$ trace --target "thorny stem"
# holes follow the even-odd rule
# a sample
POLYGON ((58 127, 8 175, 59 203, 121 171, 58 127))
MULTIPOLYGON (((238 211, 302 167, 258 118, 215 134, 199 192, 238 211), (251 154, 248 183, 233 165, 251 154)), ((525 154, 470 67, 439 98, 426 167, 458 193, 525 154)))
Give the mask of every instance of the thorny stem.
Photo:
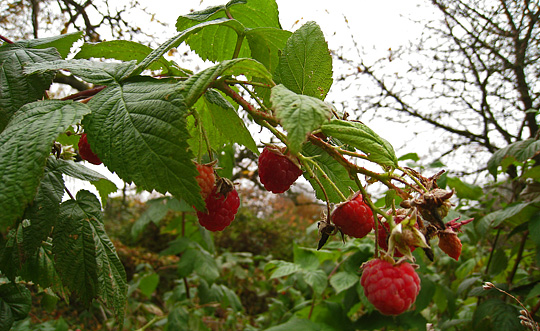
POLYGON ((340 197, 342 201, 346 201, 348 199, 328 176, 324 170, 322 169, 318 163, 313 161, 312 159, 304 157, 305 156, 301 156, 299 157, 305 160, 305 161, 310 163, 314 165, 314 166, 321 174, 323 178, 327 180, 335 191, 340 197))
POLYGON ((64 188, 64 189, 70 198, 70 199, 75 200, 76 200, 72 194, 71 193, 65 185, 64 188))
POLYGON ((99 86, 94 88, 86 90, 67 96, 61 99, 62 100, 74 100, 82 98, 87 98, 96 94, 107 87, 108 86, 99 86))
POLYGON ((9 44, 13 44, 14 42, 7 38, 1 35, 0 34, 0 39, 9 44))
POLYGON ((240 83, 239 83, 244 89, 257 103, 261 109, 268 113, 269 111, 269 110, 257 96, 250 90, 246 87, 246 84, 240 83))
POLYGON ((271 85, 259 82, 248 81, 244 81, 233 79, 226 79, 223 81, 227 84, 234 84, 249 85, 261 87, 269 89, 273 87, 271 85))

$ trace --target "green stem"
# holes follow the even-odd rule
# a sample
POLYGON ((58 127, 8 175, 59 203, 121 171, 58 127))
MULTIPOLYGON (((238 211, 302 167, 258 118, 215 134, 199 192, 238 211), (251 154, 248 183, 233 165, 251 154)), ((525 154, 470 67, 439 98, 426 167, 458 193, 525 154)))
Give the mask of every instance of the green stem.
POLYGON ((508 288, 509 288, 518 269, 518 266, 522 259, 523 255, 523 253, 529 232, 528 230, 523 233, 519 249, 518 248, 518 253, 512 270, 508 276, 507 282, 508 288))
POLYGON ((249 95, 256 101, 260 108, 264 110, 267 113, 269 113, 269 110, 263 103, 259 98, 259 97, 246 87, 245 84, 240 84, 249 95))
POLYGON ((157 322, 163 319, 167 318, 167 316, 155 316, 155 317, 142 327, 136 330, 137 331, 143 331, 151 327, 157 322))
MULTIPOLYGON (((265 88, 271 89, 272 87, 272 85, 267 84, 261 82, 245 81, 238 80, 234 79, 226 79, 223 81, 227 84, 233 84, 250 85, 265 88)), ((275 84, 273 85, 274 87, 275 85, 275 84)))
MULTIPOLYGON (((327 180, 335 191, 340 197, 342 201, 346 201, 347 197, 343 194, 333 181, 329 178, 325 171, 322 169, 318 163, 309 158, 303 157, 305 156, 300 155, 299 158, 302 161, 306 163, 308 162, 314 165, 314 166, 321 174, 323 178, 327 180)), ((306 167, 308 167, 307 164, 306 167)))
POLYGON ((308 316, 308 319, 311 319, 312 314, 314 309, 316 296, 314 291, 313 289, 313 294, 311 306, 308 316))
POLYGON ((326 191, 324 187, 309 165, 308 163, 308 159, 304 157, 300 154, 298 158, 308 173, 309 176, 315 180, 320 187, 322 191, 326 201, 327 207, 327 221, 330 222, 330 213, 331 215, 330 204, 329 199, 326 191))
MULTIPOLYGON (((194 109, 192 109, 192 114, 194 117, 198 125, 200 132, 207 147, 207 150, 209 157, 210 162, 214 161, 213 160, 213 153, 210 146, 209 140, 201 120, 199 113, 194 109)), ((199 164, 201 161, 199 158, 199 164)), ((199 157, 200 158, 200 154, 199 157)))
POLYGON ((412 174, 406 169, 398 166, 397 169, 398 169, 404 173, 415 182, 418 186, 420 188, 426 192, 428 192, 427 188, 418 180, 418 178, 412 174))
POLYGON ((244 34, 242 33, 243 34, 238 33, 237 38, 237 40, 235 48, 232 59, 234 59, 238 58, 241 48, 244 38, 244 34))
POLYGON ((500 235, 501 229, 499 228, 496 235, 494 242, 492 245, 492 247, 489 258, 488 259, 484 273, 485 274, 487 275, 495 250, 495 248, 496 246, 500 235))

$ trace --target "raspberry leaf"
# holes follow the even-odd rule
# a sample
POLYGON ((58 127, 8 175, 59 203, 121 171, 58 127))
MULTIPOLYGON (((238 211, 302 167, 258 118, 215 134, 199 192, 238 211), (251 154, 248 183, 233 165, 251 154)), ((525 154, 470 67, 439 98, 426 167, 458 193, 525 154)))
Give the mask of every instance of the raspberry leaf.
POLYGON ((68 200, 61 204, 59 217, 53 233, 53 252, 56 258, 56 264, 63 283, 74 292, 78 293, 83 301, 90 302, 93 298, 98 297, 114 308, 118 321, 123 321, 124 307, 127 294, 127 284, 125 271, 113 245, 105 232, 100 204, 96 196, 86 190, 82 190, 77 193, 76 200, 68 200))
POLYGON ((333 275, 330 279, 330 284, 337 294, 352 287, 358 282, 359 279, 358 274, 344 271, 340 271, 333 275))
POLYGON ((23 72, 23 65, 26 65, 39 62, 43 63, 49 61, 60 59, 60 56, 57 50, 53 48, 39 49, 33 49, 27 48, 17 42, 13 44, 5 44, 0 47, 0 133, 4 130, 13 115, 19 108, 28 103, 41 99, 44 95, 45 91, 50 85, 55 74, 50 72, 34 75, 31 77, 25 76, 23 72))
POLYGON ((94 111, 83 119, 83 123, 88 140, 94 151, 108 167, 127 182, 133 182, 145 189, 158 191, 162 193, 168 192, 185 200, 199 209, 204 209, 204 203, 199 193, 198 185, 195 179, 198 173, 192 161, 194 155, 188 148, 187 140, 189 136, 186 127, 187 108, 183 102, 183 95, 174 90, 176 85, 150 80, 111 86, 96 95, 87 105, 94 111))
POLYGON ((0 228, 4 228, 12 224, 14 220, 21 216, 25 207, 34 197, 43 174, 47 158, 50 154, 54 139, 71 125, 80 121, 83 115, 90 111, 86 105, 69 101, 50 101, 40 101, 25 105, 16 114, 4 131, 0 135, 0 211, 0 228))
POLYGON ((320 128, 323 123, 328 122, 332 115, 332 109, 330 105, 316 98, 304 95, 300 95, 288 89, 283 85, 278 85, 272 88, 270 100, 276 112, 276 116, 280 119, 283 126, 288 133, 289 147, 292 154, 296 153, 300 151, 304 142, 305 142, 309 133, 316 129, 320 128))
POLYGON ((302 275, 304 280, 313 290, 315 294, 320 295, 326 288, 328 283, 326 274, 323 270, 317 269, 319 270, 303 270, 302 275))
MULTIPOLYGON (((326 152, 320 148, 310 143, 303 145, 302 154, 307 157, 311 157, 325 172, 328 178, 327 178, 316 168, 312 165, 312 169, 315 173, 323 185, 328 196, 329 202, 334 203, 342 202, 341 196, 334 189, 329 180, 333 182, 346 197, 350 192, 349 187, 355 187, 355 182, 350 178, 346 169, 342 167, 339 163, 326 152)), ((322 200, 326 199, 318 183, 312 178, 306 175, 305 176, 312 186, 316 193, 316 197, 322 200)))
MULTIPOLYGON (((193 12, 179 17, 176 24, 177 31, 185 30, 203 22, 210 22, 219 20, 223 20, 222 23, 206 27, 198 33, 188 37, 186 42, 203 60, 219 61, 230 59, 234 52, 235 46, 237 42, 238 35, 242 35, 248 31, 247 28, 267 27, 281 28, 278 17, 277 5, 275 1, 259 0, 234 0, 224 5, 210 7, 201 11, 193 12), (226 9, 233 18, 232 20, 227 18, 226 9)), ((239 57, 249 57, 250 51, 248 44, 244 42, 241 47, 239 57)))
POLYGON ((21 284, 9 283, 0 285, 0 325, 2 326, 2 330, 9 330, 14 322, 26 318, 31 309, 32 301, 31 293, 26 286, 21 284))
POLYGON ((379 136, 363 123, 339 120, 333 120, 329 123, 323 124, 321 128, 324 134, 338 139, 344 143, 356 148, 367 154, 370 160, 381 165, 395 167, 399 164, 393 148, 389 142, 379 136))
POLYGON ((41 49, 51 48, 52 47, 56 49, 62 58, 66 58, 69 53, 71 48, 75 42, 81 38, 84 34, 84 32, 81 31, 77 32, 44 38, 24 40, 18 41, 14 43, 26 48, 41 49))
POLYGON ((250 29, 246 32, 246 37, 249 43, 251 51, 251 57, 265 65, 265 66, 271 73, 276 69, 279 63, 279 52, 284 49, 287 41, 291 36, 291 32, 273 27, 260 27, 256 28, 250 29))
POLYGON ((324 100, 333 82, 332 75, 332 58, 323 34, 319 26, 314 22, 308 22, 294 32, 288 40, 278 65, 274 74, 275 81, 282 84, 293 92, 318 98, 324 100))

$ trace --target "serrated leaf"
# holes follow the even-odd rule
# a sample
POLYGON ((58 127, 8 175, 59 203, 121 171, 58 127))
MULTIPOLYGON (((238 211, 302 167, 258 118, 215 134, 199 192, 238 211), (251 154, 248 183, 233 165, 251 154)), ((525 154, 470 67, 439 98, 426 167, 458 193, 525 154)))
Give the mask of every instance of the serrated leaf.
MULTIPOLYGON (((310 143, 306 143, 301 151, 304 156, 309 157, 321 167, 328 177, 328 179, 324 177, 320 171, 316 167, 312 166, 312 169, 323 185, 327 194, 328 198, 331 203, 337 203, 342 202, 341 195, 338 194, 330 183, 330 179, 344 196, 348 196, 350 192, 349 188, 355 188, 356 184, 349 176, 348 171, 326 152, 322 149, 310 143)), ((316 193, 317 198, 324 201, 326 198, 317 182, 313 178, 309 178, 306 171, 303 176, 308 180, 309 180, 316 193)))
POLYGON ((185 277, 189 275, 194 271, 203 279, 209 282, 214 282, 219 276, 219 269, 215 260, 209 253, 201 249, 189 248, 182 255, 178 266, 179 276, 181 277, 185 277))
POLYGON ((316 295, 321 295, 326 288, 328 282, 326 273, 322 270, 303 270, 302 274, 304 280, 313 290, 316 295))
POLYGON ((66 298, 66 294, 61 280, 57 272, 55 265, 54 258, 52 255, 50 244, 46 244, 39 247, 38 252, 28 259, 21 270, 21 277, 28 281, 31 281, 39 285, 43 288, 51 288, 58 295, 66 298))
POLYGON ((492 227, 497 227, 502 223, 506 221, 515 226, 516 226, 525 222, 528 221, 533 214, 538 211, 539 207, 535 202, 519 202, 508 206, 503 209, 493 212, 485 216, 481 219, 481 223, 484 223, 492 227))
POLYGON ((291 91, 282 85, 278 85, 272 88, 270 100, 275 110, 277 117, 288 134, 289 147, 292 153, 296 153, 300 151, 309 134, 316 129, 320 128, 322 124, 328 122, 332 115, 332 109, 330 105, 316 98, 304 95, 300 95, 291 91))
POLYGON ((337 294, 354 286, 359 280, 358 274, 356 274, 344 271, 340 271, 333 275, 330 279, 330 284, 334 289, 337 294))
POLYGON ((73 75, 77 76, 83 80, 90 83, 102 85, 108 85, 116 82, 117 83, 127 78, 136 69, 136 61, 132 61, 119 63, 90 61, 85 59, 74 59, 72 60, 61 60, 37 63, 25 67, 24 73, 28 75, 40 74, 44 74, 51 71, 60 70, 65 70, 70 71, 73 75))
POLYGON ((286 44, 292 33, 288 31, 273 27, 260 27, 247 30, 246 35, 251 51, 251 57, 260 62, 272 73, 277 67, 279 63, 280 53, 285 47, 286 44))
POLYGON ((491 157, 488 161, 487 166, 488 171, 496 178, 497 174, 497 169, 501 164, 505 158, 510 157, 514 157, 518 162, 523 162, 533 157, 540 152, 540 140, 530 139, 526 139, 528 140, 518 141, 496 151, 491 157))
POLYGON ((293 92, 318 98, 324 100, 333 82, 332 75, 332 59, 322 31, 318 25, 314 22, 308 22, 294 32, 288 40, 275 72, 274 77, 275 81, 282 84, 293 92))
POLYGON ((300 270, 301 270, 301 267, 297 264, 289 262, 283 261, 277 261, 277 268, 273 271, 271 276, 270 279, 272 279, 287 276, 300 270))
POLYGON ((316 270, 320 263, 318 258, 314 251, 307 249, 303 247, 300 247, 295 243, 293 247, 294 263, 298 265, 303 269, 310 270, 316 270))
POLYGON ((483 195, 483 191, 481 187, 476 185, 463 182, 460 178, 454 177, 447 177, 447 184, 450 188, 454 188, 456 191, 456 195, 460 198, 464 199, 477 200, 483 195))
POLYGON ((492 298, 481 302, 474 312, 472 323, 475 330, 503 330, 508 331, 519 330, 523 330, 523 327, 521 326, 517 317, 519 315, 518 308, 499 299, 492 298))
POLYGON ((35 63, 41 63, 60 59, 60 55, 57 50, 53 48, 39 49, 28 49, 19 44, 13 43, 0 46, 0 132, 2 132, 8 124, 14 114, 19 108, 28 103, 41 99, 44 95, 45 91, 51 84, 55 74, 51 72, 30 76, 25 76, 23 72, 23 67, 35 63))
POLYGON ((186 127, 185 117, 188 113, 182 94, 175 90, 175 85, 152 80, 110 86, 92 98, 88 105, 94 111, 83 119, 83 124, 88 140, 93 150, 110 170, 116 172, 125 182, 133 182, 142 188, 148 190, 156 190, 162 193, 169 192, 173 195, 184 199, 199 210, 204 210, 204 203, 199 193, 199 187, 195 179, 198 173, 192 160, 194 156, 188 148, 187 140, 189 136, 186 127))
POLYGON ((327 124, 323 124, 322 129, 323 133, 338 139, 342 142, 358 149, 367 154, 370 160, 381 165, 396 167, 398 162, 392 145, 387 141, 379 136, 368 127, 361 122, 357 122, 338 120, 333 120, 327 124))
POLYGON ((101 298, 105 303, 113 308, 119 321, 123 321, 123 317, 127 292, 127 284, 125 271, 113 245, 105 232, 100 204, 96 196, 86 190, 80 190, 76 196, 76 200, 68 200, 61 204, 59 218, 53 233, 53 252, 55 256, 58 271, 65 285, 73 292, 78 294, 83 302, 88 302, 96 297, 101 298))
POLYGON ((50 154, 54 139, 71 125, 80 121, 83 115, 89 112, 89 108, 84 104, 67 101, 54 101, 50 100, 36 102, 23 106, 0 135, 0 211, 0 228, 4 228, 10 225, 16 219, 21 216, 27 204, 33 200, 38 186, 43 173, 47 158, 50 154))
POLYGON ((148 209, 133 223, 131 230, 131 236, 134 238, 138 238, 141 233, 150 222, 157 224, 166 216, 169 210, 167 203, 167 199, 163 198, 157 198, 147 202, 148 209))
POLYGON ((9 331, 14 321, 22 320, 27 317, 30 311, 32 303, 32 299, 30 291, 25 286, 21 284, 8 283, 0 285, 0 330, 5 331, 3 330, 9 331))
POLYGON ((4 276, 13 282, 19 274, 21 267, 23 263, 22 258, 24 257, 23 244, 23 235, 22 224, 19 223, 10 230, 3 242, 4 244, 0 252, 0 270, 3 276, 4 276))
MULTIPOLYGON (((238 39, 238 34, 243 35, 248 28, 265 27, 281 28, 278 17, 277 5, 275 1, 259 0, 251 0, 249 1, 231 1, 226 5, 210 7, 204 10, 190 13, 179 17, 176 24, 177 31, 186 30, 197 24, 204 22, 220 20, 222 23, 206 27, 198 33, 190 35, 186 42, 203 60, 220 61, 231 59, 238 39), (226 9, 234 19, 227 19, 226 9)), ((238 57, 250 57, 250 53, 248 45, 244 42, 241 47, 238 57)))
POLYGON ((24 213, 24 219, 28 220, 28 224, 23 224, 23 234, 24 256, 29 257, 34 255, 43 242, 47 239, 58 216, 60 203, 64 194, 64 180, 61 172, 57 171, 52 164, 56 158, 49 157, 45 171, 38 188, 38 190, 33 202, 27 207, 24 213))
POLYGON ((204 95, 204 101, 211 117, 213 123, 217 130, 223 134, 230 143, 237 143, 246 147, 255 153, 259 153, 255 142, 249 131, 240 117, 239 117, 234 108, 219 92, 209 89, 204 95))
POLYGON ((31 39, 20 41, 13 43, 21 46, 25 48, 29 48, 42 49, 53 47, 58 51, 62 58, 66 58, 73 44, 83 36, 85 32, 80 31, 71 33, 50 37, 45 38, 31 39))

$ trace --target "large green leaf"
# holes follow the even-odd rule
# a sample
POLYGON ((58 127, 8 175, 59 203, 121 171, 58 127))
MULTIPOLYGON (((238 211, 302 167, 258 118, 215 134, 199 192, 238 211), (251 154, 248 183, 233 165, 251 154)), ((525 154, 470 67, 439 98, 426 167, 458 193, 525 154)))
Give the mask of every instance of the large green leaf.
POLYGON ((73 59, 71 60, 61 60, 36 63, 25 67, 24 72, 26 74, 46 74, 47 72, 59 70, 68 70, 74 75, 79 77, 84 81, 95 84, 106 85, 121 81, 127 78, 131 73, 135 71, 136 65, 136 60, 120 63, 91 61, 84 59, 73 59))
POLYGON ((52 288, 55 294, 65 297, 66 295, 62 282, 56 268, 54 258, 52 254, 50 245, 46 244, 39 247, 38 252, 29 258, 23 266, 20 275, 25 280, 34 282, 34 283, 39 285, 43 288, 52 288))
POLYGON ((71 125, 79 122, 84 115, 89 112, 89 108, 84 104, 67 101, 54 101, 40 101, 25 105, 13 118, 6 129, 0 134, 0 211, 0 229, 9 226, 16 219, 21 216, 27 204, 33 200, 43 174, 47 158, 50 154, 54 139, 71 125))
POLYGON ((530 139, 526 139, 528 140, 518 141, 496 151, 491 157, 488 161, 487 168, 490 173, 496 178, 497 174, 497 169, 505 158, 514 158, 516 161, 523 162, 531 158, 540 152, 540 140, 530 139))
POLYGON ((289 147, 292 153, 296 153, 300 151, 309 134, 314 130, 320 128, 322 124, 328 122, 332 115, 332 109, 330 105, 316 98, 309 96, 301 95, 291 91, 282 85, 278 85, 272 88, 270 100, 275 110, 277 117, 288 134, 289 147))
POLYGON ((241 118, 237 114, 235 109, 219 92, 209 89, 204 95, 204 101, 213 124, 218 131, 224 135, 228 142, 233 143, 237 143, 246 147, 255 153, 259 153, 255 142, 249 131, 241 118))
POLYGON ((287 41, 291 35, 292 32, 273 27, 261 27, 250 29, 245 33, 251 50, 251 57, 265 65, 268 70, 272 72, 276 69, 279 63, 280 54, 284 49, 287 41))
POLYGON ((64 283, 72 292, 77 293, 84 302, 88 302, 97 296, 107 304, 112 306, 119 320, 123 319, 127 288, 126 275, 122 264, 112 243, 105 232, 100 204, 96 196, 86 190, 82 190, 77 193, 76 200, 68 200, 61 204, 59 218, 53 233, 53 252, 55 256, 58 271, 64 283))
POLYGON ((508 331, 519 330, 523 330, 523 326, 521 326, 517 317, 519 314, 518 309, 513 305, 507 303, 499 299, 491 298, 480 303, 476 309, 473 316, 472 323, 475 330, 485 331, 494 330, 503 330, 508 331))
POLYGON ((133 224, 131 228, 131 234, 134 239, 138 238, 141 233, 150 222, 157 224, 166 216, 170 209, 167 203, 169 199, 164 197, 151 200, 146 203, 147 208, 144 212, 133 224))
POLYGON ((323 124, 322 129, 323 133, 327 135, 336 138, 342 142, 358 149, 368 154, 368 158, 372 161, 382 165, 394 167, 397 166, 398 162, 392 145, 387 141, 379 136, 363 123, 350 121, 337 120, 333 120, 329 123, 323 124))
POLYGON ((14 321, 22 320, 27 317, 32 305, 32 299, 30 291, 25 286, 21 284, 8 283, 0 285, 0 331, 9 331, 14 321))
POLYGON ((306 319, 299 319, 293 318, 285 323, 275 326, 266 329, 266 331, 288 331, 292 330, 313 331, 334 331, 335 329, 324 324, 320 323, 316 323, 306 319))
POLYGON ((215 260, 215 258, 202 248, 198 247, 196 248, 188 248, 181 256, 178 266, 179 276, 181 277, 185 277, 189 275, 194 271, 203 279, 209 282, 214 282, 219 276, 219 269, 215 260))
POLYGON ((466 199, 477 200, 483 195, 483 191, 481 187, 473 184, 463 182, 462 180, 456 177, 447 177, 447 185, 452 188, 456 189, 456 194, 459 198, 466 199))
MULTIPOLYGON (((323 175, 320 170, 314 166, 310 165, 313 171, 323 186, 331 203, 337 203, 342 202, 341 196, 330 183, 331 180, 344 196, 348 196, 350 193, 350 188, 356 188, 356 183, 350 177, 346 169, 342 166, 324 150, 310 143, 306 143, 301 151, 304 156, 309 157, 320 166, 328 178, 323 175)), ((314 179, 309 177, 305 171, 303 175, 307 178, 315 191, 317 198, 324 201, 326 198, 319 185, 314 179)))
POLYGON ((507 222, 512 225, 515 226, 519 225, 528 221, 534 213, 538 212, 540 207, 537 202, 519 202, 508 206, 504 208, 488 214, 481 219, 478 226, 488 226, 495 227, 499 226, 502 222, 507 222))
MULTIPOLYGON (((277 4, 272 0, 257 0, 243 1, 233 0, 225 5, 210 7, 201 11, 196 11, 179 17, 176 24, 177 31, 183 31, 203 22, 207 22, 215 20, 219 20, 224 23, 208 26, 198 33, 190 35, 186 42, 201 58, 213 61, 219 61, 231 59, 234 52, 239 34, 243 36, 249 28, 266 27, 281 28, 278 18, 277 4), (227 18, 227 10, 232 17, 232 19, 227 18)), ((250 57, 250 52, 247 43, 243 42, 239 53, 239 57, 250 57)))
POLYGON ((84 34, 84 32, 80 31, 77 32, 59 35, 51 37, 35 39, 31 39, 18 41, 14 43, 21 46, 25 48, 44 49, 53 47, 58 51, 62 58, 66 58, 70 51, 74 43, 81 38, 84 34))
POLYGON ((308 22, 294 32, 288 40, 274 75, 276 82, 282 84, 292 91, 297 93, 311 96, 324 100, 333 82, 332 75, 332 59, 326 42, 323 34, 319 26, 314 22, 308 22))
POLYGON ((25 76, 23 72, 23 67, 35 63, 41 63, 60 59, 60 55, 55 48, 37 49, 32 49, 26 48, 19 44, 5 44, 0 47, 0 132, 2 132, 16 111, 25 104, 41 99, 44 95, 45 91, 50 85, 55 74, 51 72, 29 76, 25 76))
POLYGON ((42 178, 36 195, 33 202, 26 209, 24 215, 24 219, 28 220, 28 224, 23 225, 23 234, 24 254, 26 257, 33 256, 41 245, 48 237, 55 222, 58 216, 60 203, 64 194, 64 180, 61 172, 54 168, 52 164, 56 159, 51 156, 48 160, 45 172, 42 178))
POLYGON ((330 280, 330 285, 333 287, 337 294, 354 286, 359 280, 359 275, 354 273, 343 271, 335 273, 330 280))
POLYGON ((313 290, 316 295, 321 295, 326 288, 328 283, 326 274, 323 270, 317 269, 319 270, 303 270, 302 275, 304 280, 313 290))
POLYGON ((83 124, 90 144, 93 150, 110 170, 115 172, 127 182, 133 182, 144 189, 150 190, 154 189, 162 193, 168 192, 183 199, 200 210, 204 210, 204 203, 199 192, 199 187, 195 179, 198 173, 192 160, 194 156, 188 148, 187 140, 189 136, 187 131, 185 118, 189 111, 184 103, 183 92, 179 92, 176 85, 148 79, 144 81, 127 83, 106 88, 94 97, 87 105, 94 111, 83 119, 83 124))

